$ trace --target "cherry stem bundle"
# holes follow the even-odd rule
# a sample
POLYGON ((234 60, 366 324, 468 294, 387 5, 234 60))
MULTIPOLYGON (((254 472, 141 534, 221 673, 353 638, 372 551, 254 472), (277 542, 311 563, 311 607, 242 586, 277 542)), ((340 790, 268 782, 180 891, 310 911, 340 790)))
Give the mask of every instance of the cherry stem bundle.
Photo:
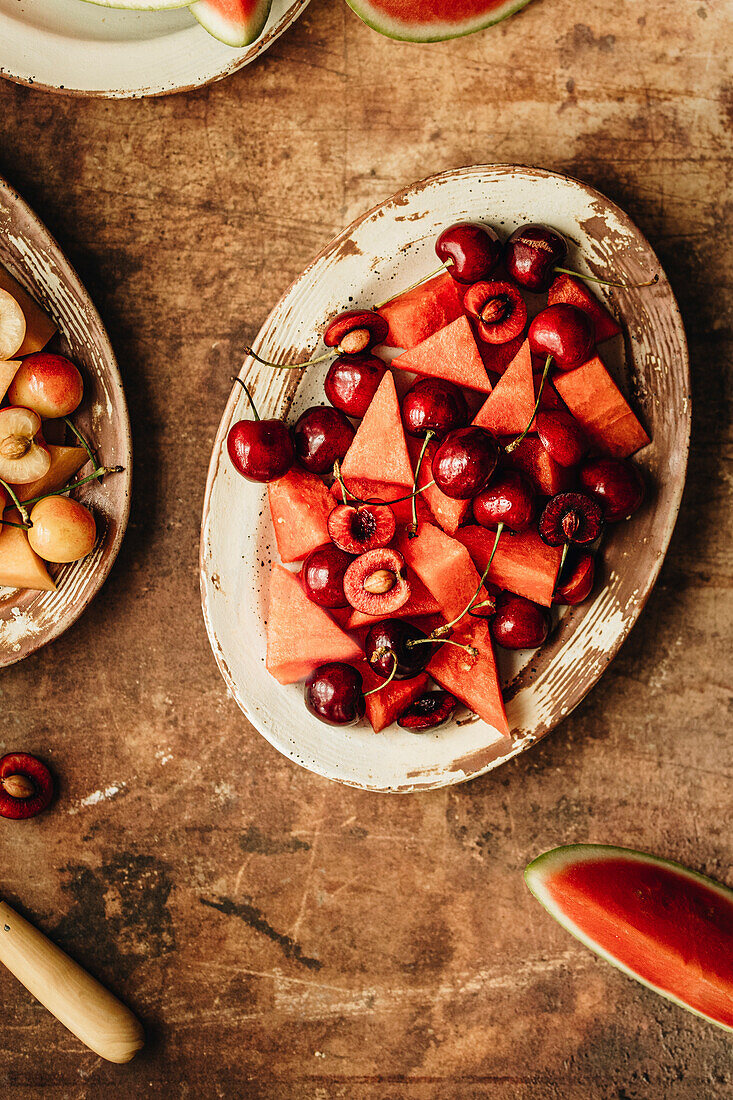
POLYGON ((529 422, 521 434, 509 443, 505 448, 506 453, 512 453, 527 435, 531 428, 540 405, 544 388, 553 359, 552 355, 548 355, 546 361, 540 383, 535 405, 531 416, 529 422))
POLYGON ((120 473, 124 470, 123 466, 117 465, 112 467, 99 466, 90 474, 78 480, 68 483, 64 486, 58 489, 41 494, 24 502, 27 505, 38 503, 41 500, 51 496, 58 496, 63 495, 93 481, 101 478, 110 474, 120 473))
POLYGON ((101 468, 97 460, 95 453, 86 439, 73 423, 69 417, 64 417, 64 422, 77 439, 87 454, 89 459, 92 463, 95 471, 101 468))
POLYGON ((554 268, 554 271, 601 285, 624 289, 639 289, 652 286, 657 284, 659 280, 659 274, 655 274, 652 279, 645 282, 634 284, 624 283, 607 280, 591 275, 578 272, 558 266, 554 268))

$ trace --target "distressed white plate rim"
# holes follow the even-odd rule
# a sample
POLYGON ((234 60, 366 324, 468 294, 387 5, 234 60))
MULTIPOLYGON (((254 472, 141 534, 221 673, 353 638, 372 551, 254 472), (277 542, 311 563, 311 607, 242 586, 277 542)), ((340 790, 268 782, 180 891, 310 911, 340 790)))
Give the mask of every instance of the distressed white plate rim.
MULTIPOLYGON (((526 221, 545 221, 561 230, 572 240, 571 260, 590 272, 634 281, 657 269, 661 282, 646 292, 614 291, 613 303, 626 328, 625 350, 611 367, 630 384, 653 441, 637 457, 654 488, 654 498, 627 524, 616 526, 605 543, 606 582, 593 599, 567 612, 548 643, 534 655, 522 654, 510 670, 503 655, 512 739, 504 742, 493 728, 479 721, 459 727, 456 723, 419 737, 393 727, 377 735, 364 726, 344 730, 323 725, 304 710, 301 683, 282 688, 266 673, 264 618, 269 580, 269 559, 278 560, 264 492, 237 476, 226 457, 225 438, 231 423, 248 413, 240 387, 233 388, 215 440, 206 488, 201 538, 201 587, 204 618, 215 658, 235 700, 258 731, 284 755, 320 775, 368 790, 398 792, 423 790, 461 782, 498 766, 548 733, 594 685, 632 627, 656 579, 674 527, 683 488, 690 432, 689 370, 684 329, 671 288, 649 243, 619 208, 587 184, 543 169, 509 165, 484 165, 455 169, 414 184, 361 216, 325 247, 280 299, 260 331, 254 348, 275 361, 290 362, 306 357, 318 343, 315 336, 329 316, 347 306, 371 305, 434 269, 433 241, 442 228, 460 219, 485 219, 505 233, 526 221)), ((323 403, 322 382, 326 367, 301 372, 273 372, 249 359, 242 368, 263 415, 297 415, 310 404, 323 403)))

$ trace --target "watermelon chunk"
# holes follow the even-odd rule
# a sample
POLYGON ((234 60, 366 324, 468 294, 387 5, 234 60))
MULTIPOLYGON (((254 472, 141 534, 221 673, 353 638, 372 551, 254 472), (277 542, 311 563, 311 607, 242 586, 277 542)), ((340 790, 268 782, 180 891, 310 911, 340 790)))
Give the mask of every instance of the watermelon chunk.
POLYGON ((555 388, 594 446, 605 454, 621 458, 629 456, 648 444, 650 439, 600 359, 596 356, 575 370, 558 373, 554 380, 555 388))
POLYGON ((405 292, 379 308, 378 312, 389 322, 389 333, 384 342, 388 346, 410 349, 421 343, 442 328, 464 315, 461 297, 452 278, 446 273, 437 276, 418 286, 405 292))
POLYGON ((341 466, 344 478, 359 478, 412 487, 413 474, 404 434, 399 405, 392 373, 387 370, 359 426, 341 466))
MULTIPOLYGON (((243 47, 257 39, 265 28, 270 12, 272 0, 198 0, 190 6, 190 11, 201 25, 215 38, 231 47, 243 47)), ((125 6, 124 0, 119 6, 125 6)))
POLYGON ((345 624, 345 628, 349 630, 355 630, 389 617, 413 619, 436 614, 440 611, 440 606, 437 600, 429 591, 417 575, 407 569, 406 577, 410 586, 410 595, 408 601, 400 608, 393 612, 376 616, 367 615, 357 610, 352 611, 345 624))
POLYGON ((428 689, 429 677, 424 673, 409 680, 395 680, 385 685, 385 680, 374 673, 365 660, 359 667, 363 679, 364 691, 367 692, 381 684, 385 686, 373 694, 365 696, 366 716, 373 728, 374 732, 378 732, 392 724, 406 708, 428 689))
POLYGON ((548 304, 565 303, 571 304, 589 314, 594 326, 596 345, 621 333, 621 328, 604 305, 596 297, 580 280, 565 274, 558 274, 548 290, 548 304))
POLYGON ((330 541, 327 526, 328 515, 334 506, 332 497, 324 483, 315 475, 294 465, 288 473, 281 478, 268 484, 268 499, 279 553, 283 562, 292 562, 304 559, 311 550, 330 541))
POLYGON ((427 522, 420 524, 417 537, 411 539, 402 534, 396 541, 396 546, 405 559, 406 563, 418 576, 436 599, 446 620, 450 621, 462 613, 475 593, 480 579, 469 552, 461 542, 449 536, 437 526, 427 522))
MULTIPOLYGON (((545 449, 537 435, 530 435, 523 439, 506 458, 507 464, 525 475, 539 494, 553 497, 556 493, 571 489, 573 485, 573 473, 571 469, 560 466, 545 449)), ((504 446, 511 440, 510 436, 501 441, 504 446)))
POLYGON ((503 374, 518 353, 527 337, 522 333, 506 344, 498 345, 489 344, 476 337, 478 349, 485 367, 488 372, 495 374, 503 374))
POLYGON ((460 387, 464 387, 488 394, 492 388, 467 317, 462 316, 436 332, 418 345, 394 359, 391 366, 423 376, 430 376, 448 380, 460 387))
POLYGON ((516 356, 501 377, 474 419, 473 423, 486 429, 496 436, 521 433, 526 427, 532 416, 535 403, 535 395, 531 356, 529 342, 525 340, 516 356))
POLYGON ((464 619, 451 636, 451 641, 475 646, 479 651, 479 658, 473 658, 469 654, 453 645, 446 645, 437 650, 427 667, 428 672, 444 688, 458 697, 485 722, 492 726, 502 735, 508 737, 510 730, 504 706, 488 624, 480 619, 464 619))
MULTIPOLYGON (((412 522, 411 499, 401 499, 407 496, 410 490, 402 485, 392 485, 361 478, 343 478, 344 482, 348 490, 361 500, 377 499, 390 503, 398 524, 406 525, 412 522), (399 503, 393 504, 396 499, 399 503)), ((426 495, 422 493, 417 499, 417 512, 418 520, 432 520, 432 514, 426 503, 420 498, 426 495)), ((335 481, 331 487, 330 493, 338 503, 343 503, 343 494, 339 483, 335 481)))
MULTIPOLYGON (((487 579, 491 583, 546 606, 551 606, 562 554, 562 547, 548 547, 536 531, 529 530, 515 535, 504 532, 500 538, 498 547, 487 579)), ((488 563, 495 539, 495 532, 478 525, 470 525, 460 529, 456 536, 467 549, 477 569, 482 573, 488 563)))
POLYGON ((322 663, 331 661, 356 662, 364 656, 358 644, 343 631, 324 610, 308 599, 296 574, 292 573, 279 564, 274 564, 271 576, 269 607, 267 623, 267 645, 266 668, 283 685, 303 679, 322 663))
POLYGON ((525 879, 530 891, 564 928, 602 958, 667 999, 726 1030, 733 1031, 733 892, 729 887, 674 862, 629 849, 592 844, 560 847, 541 855, 526 867, 525 879))
POLYGON ((439 41, 469 34, 497 23, 523 8, 530 0, 422 0, 418 3, 409 3, 404 0, 347 0, 350 7, 367 25, 389 37, 406 41, 421 42, 439 41))
MULTIPOLYGON (((446 533, 453 536, 463 521, 470 507, 470 500, 458 500, 448 497, 435 485, 431 485, 418 496, 418 501, 424 501, 435 520, 446 533)), ((418 488, 422 488, 432 480, 431 468, 433 457, 439 444, 434 439, 428 443, 420 470, 418 481, 418 488)), ((415 469, 423 444, 423 440, 407 436, 408 449, 415 469)))

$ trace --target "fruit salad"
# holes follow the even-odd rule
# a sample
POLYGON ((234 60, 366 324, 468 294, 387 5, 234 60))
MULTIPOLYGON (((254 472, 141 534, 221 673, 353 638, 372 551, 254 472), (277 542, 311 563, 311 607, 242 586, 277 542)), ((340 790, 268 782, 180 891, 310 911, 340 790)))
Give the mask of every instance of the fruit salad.
POLYGON ((562 235, 545 225, 522 225, 505 242, 487 225, 460 223, 446 229, 436 241, 439 271, 370 309, 349 310, 336 315, 321 334, 327 351, 303 363, 273 364, 248 348, 249 355, 273 369, 323 369, 326 404, 307 409, 293 425, 261 417, 242 378, 252 417, 233 424, 226 440, 231 463, 244 479, 265 484, 280 561, 271 568, 266 667, 280 685, 303 681, 306 710, 328 724, 346 725, 368 721, 376 733, 393 724, 417 732, 438 728, 464 707, 502 733, 509 734, 495 650, 531 650, 545 644, 562 609, 592 596, 604 530, 632 516, 644 503, 647 485, 631 456, 650 443, 648 434, 599 355, 599 346, 622 335, 620 325, 585 283, 602 281, 566 268, 568 247, 562 235))

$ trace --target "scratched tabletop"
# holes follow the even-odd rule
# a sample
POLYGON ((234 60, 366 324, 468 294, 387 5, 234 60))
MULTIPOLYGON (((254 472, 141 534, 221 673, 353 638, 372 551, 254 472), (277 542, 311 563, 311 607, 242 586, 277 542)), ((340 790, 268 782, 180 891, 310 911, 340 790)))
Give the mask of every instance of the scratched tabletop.
POLYGON ((242 1097, 254 1100, 576 1100, 718 1100, 733 1090, 730 1037, 640 987, 595 957, 546 916, 522 883, 525 863, 554 844, 601 840, 677 858, 732 885, 730 684, 733 481, 730 417, 733 98, 725 46, 733 31, 727 1, 539 0, 494 30, 435 46, 401 45, 369 31, 339 0, 314 0, 300 21, 258 63, 207 89, 156 100, 118 102, 61 97, 0 82, 0 167, 61 242, 99 307, 117 352, 130 406, 135 450, 133 517, 117 564, 96 602, 61 639, 1 674, 0 751, 32 750, 52 764, 61 790, 52 810, 31 823, 0 822, 0 891, 131 1005, 147 1026, 148 1046, 129 1067, 111 1067, 86 1050, 6 973, 0 973, 0 1088, 4 1097, 242 1097), (285 288, 323 244, 355 216, 412 180, 458 165, 497 161, 538 164, 586 179, 626 209, 657 249, 681 305, 690 341, 694 421, 689 477, 676 532, 656 590, 622 651, 584 702, 545 742, 503 768, 464 786, 415 796, 375 796, 326 781, 281 758, 249 725, 228 695, 209 650, 200 612, 197 553, 204 482, 213 437, 242 351, 285 288))

